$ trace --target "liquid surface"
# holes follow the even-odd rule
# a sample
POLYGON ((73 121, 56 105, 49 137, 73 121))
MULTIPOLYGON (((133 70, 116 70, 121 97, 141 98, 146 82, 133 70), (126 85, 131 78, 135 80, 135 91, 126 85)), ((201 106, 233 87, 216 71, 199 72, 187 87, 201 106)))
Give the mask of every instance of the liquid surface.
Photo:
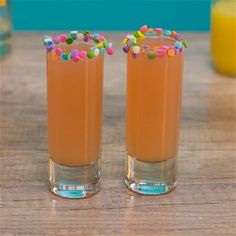
MULTIPOLYGON (((127 74, 127 107, 126 130, 126 147, 129 155, 141 161, 156 162, 166 160, 171 158, 177 153, 179 138, 179 126, 181 99, 182 70, 183 62, 183 52, 173 57, 158 58, 151 60, 144 53, 139 55, 137 59, 133 59, 129 53, 128 55, 127 74)), ((172 42, 167 39, 153 39, 153 41, 149 43, 159 46, 164 44, 169 46, 172 42)))
POLYGON ((57 163, 68 166, 82 166, 94 162, 100 157, 101 147, 102 107, 103 68, 103 57, 101 55, 93 59, 87 59, 82 60, 78 63, 71 61, 64 62, 60 60, 58 61, 54 61, 47 55, 47 74, 48 96, 48 146, 51 159, 57 163))

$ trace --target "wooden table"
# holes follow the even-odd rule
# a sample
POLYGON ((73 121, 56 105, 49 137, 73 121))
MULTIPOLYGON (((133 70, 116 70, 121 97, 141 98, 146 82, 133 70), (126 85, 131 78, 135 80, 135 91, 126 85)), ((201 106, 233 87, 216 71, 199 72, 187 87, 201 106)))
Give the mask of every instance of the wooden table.
POLYGON ((184 74, 183 103, 181 130, 181 142, 179 156, 178 186, 175 191, 163 196, 143 196, 129 191, 123 183, 124 173, 125 148, 124 141, 126 65, 125 56, 118 50, 122 36, 126 33, 109 33, 107 37, 112 39, 117 49, 116 57, 107 57, 105 66, 104 101, 103 157, 102 166, 103 172, 101 192, 90 199, 76 200, 67 200, 52 195, 48 190, 47 162, 46 89, 45 57, 42 45, 42 34, 22 33, 15 33, 13 40, 13 47, 12 54, 5 60, 1 62, 1 182, 1 236, 10 235, 89 235, 121 235, 196 236, 223 236, 236 235, 236 185, 235 178, 236 156, 236 80, 216 74, 212 69, 209 54, 209 35, 205 33, 185 33, 185 37, 190 41, 190 47, 186 52, 186 60, 184 74))

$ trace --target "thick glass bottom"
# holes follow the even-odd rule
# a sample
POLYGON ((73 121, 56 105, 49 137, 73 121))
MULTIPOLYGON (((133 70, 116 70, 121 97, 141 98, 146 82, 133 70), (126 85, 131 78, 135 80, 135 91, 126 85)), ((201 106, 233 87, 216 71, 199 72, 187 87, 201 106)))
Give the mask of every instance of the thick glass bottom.
POLYGON ((75 199, 88 197, 93 195, 97 193, 100 189, 100 178, 101 174, 100 165, 100 160, 98 160, 94 163, 85 166, 77 167, 70 167, 61 165, 54 162, 53 160, 49 159, 49 174, 50 188, 51 192, 58 196, 66 198, 75 198, 75 199))
POLYGON ((167 193, 175 189, 176 185, 176 156, 168 160, 159 162, 146 162, 140 161, 135 158, 128 155, 126 161, 126 177, 125 182, 128 188, 135 192, 146 195, 159 195, 167 193))

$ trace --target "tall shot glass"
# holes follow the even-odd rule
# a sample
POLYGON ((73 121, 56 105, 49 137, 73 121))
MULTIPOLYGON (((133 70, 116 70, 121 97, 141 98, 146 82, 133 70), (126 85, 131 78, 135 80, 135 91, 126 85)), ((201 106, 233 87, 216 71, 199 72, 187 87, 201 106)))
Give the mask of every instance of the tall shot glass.
POLYGON ((50 157, 49 162, 49 172, 50 190, 56 195, 67 198, 82 198, 90 196, 99 191, 101 171, 100 165, 101 153, 102 113, 103 81, 103 75, 104 53, 113 54, 113 49, 105 41, 104 36, 96 34, 92 35, 87 31, 80 33, 74 31, 67 35, 55 36, 50 38, 46 37, 45 42, 47 53, 47 87, 48 109, 48 148, 50 157))
POLYGON ((169 192, 175 188, 176 184, 176 160, 179 142, 179 126, 180 120, 181 98, 182 73, 184 56, 183 49, 187 46, 187 42, 178 34, 174 31, 164 31, 160 28, 152 29, 143 26, 140 30, 132 35, 128 35, 124 43, 124 52, 128 53, 127 58, 127 96, 126 129, 126 148, 127 152, 126 163, 126 177, 125 182, 129 189, 142 194, 149 195, 157 195, 169 192))

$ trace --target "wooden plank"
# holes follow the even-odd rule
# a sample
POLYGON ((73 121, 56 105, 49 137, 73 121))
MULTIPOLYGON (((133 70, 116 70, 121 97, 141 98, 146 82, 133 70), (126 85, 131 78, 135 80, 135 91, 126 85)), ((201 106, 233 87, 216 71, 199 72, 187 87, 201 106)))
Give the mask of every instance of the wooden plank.
POLYGON ((1 98, 0 111, 1 147, 0 151, 1 177, 0 233, 4 236, 15 235, 112 235, 209 236, 236 235, 236 174, 235 170, 236 164, 236 108, 235 103, 236 87, 236 80, 224 77, 213 72, 210 64, 209 53, 208 34, 185 34, 191 40, 191 47, 186 52, 186 60, 184 78, 183 101, 181 132, 181 143, 179 152, 178 171, 178 187, 174 192, 160 197, 138 195, 128 190, 124 185, 125 135, 125 56, 118 50, 123 33, 109 33, 116 46, 117 53, 115 58, 106 57, 104 92, 104 130, 103 134, 102 185, 100 193, 89 199, 77 200, 67 200, 55 196, 48 192, 47 162, 48 158, 47 149, 46 102, 46 80, 44 60, 44 51, 41 46, 41 38, 40 34, 17 33, 13 39, 13 51, 6 61, 1 62, 1 98))

